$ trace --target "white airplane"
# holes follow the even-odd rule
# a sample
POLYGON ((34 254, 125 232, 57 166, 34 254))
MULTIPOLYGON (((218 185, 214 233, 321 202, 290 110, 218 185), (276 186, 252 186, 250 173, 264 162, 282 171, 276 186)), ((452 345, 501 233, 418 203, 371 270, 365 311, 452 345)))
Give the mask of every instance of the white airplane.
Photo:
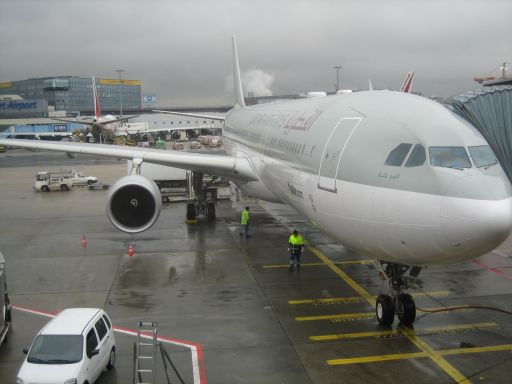
POLYGON ((235 41, 233 37, 233 56, 235 87, 235 106, 224 118, 223 139, 228 156, 170 152, 149 149, 75 143, 36 142, 23 140, 0 140, 0 144, 32 148, 124 158, 132 161, 131 175, 122 178, 111 188, 107 201, 107 215, 118 229, 130 233, 147 230, 158 218, 162 206, 159 191, 154 182, 138 174, 143 162, 165 165, 227 177, 249 194, 264 200, 285 203, 293 207, 346 247, 377 260, 377 264, 390 282, 390 294, 378 296, 375 312, 381 325, 391 325, 396 313, 403 324, 411 324, 417 316, 412 296, 403 292, 407 285, 406 272, 416 277, 421 266, 467 261, 491 251, 508 237, 512 229, 512 186, 485 139, 473 126, 438 103, 409 93, 386 91, 358 92, 245 107, 235 41))
POLYGON ((111 132, 115 133, 122 123, 137 116, 123 117, 118 118, 113 115, 108 115, 102 116, 99 98, 97 91, 95 78, 93 75, 92 80, 93 99, 94 109, 94 117, 92 121, 78 120, 71 120, 67 119, 55 118, 57 120, 67 122, 82 123, 82 124, 91 126, 93 128, 99 129, 100 131, 105 129, 111 132))
MULTIPOLYGON (((138 116, 121 117, 119 118, 113 115, 102 115, 101 111, 101 107, 96 85, 95 77, 92 77, 93 100, 95 113, 92 121, 74 120, 55 118, 57 120, 67 122, 81 123, 89 126, 99 132, 104 132, 112 136, 125 136, 165 131, 171 132, 174 139, 180 139, 182 130, 193 129, 211 128, 212 124, 206 124, 194 126, 186 126, 170 128, 149 128, 143 123, 135 123, 131 125, 124 125, 125 122, 138 116)), ((165 113, 167 111, 155 111, 165 113)))

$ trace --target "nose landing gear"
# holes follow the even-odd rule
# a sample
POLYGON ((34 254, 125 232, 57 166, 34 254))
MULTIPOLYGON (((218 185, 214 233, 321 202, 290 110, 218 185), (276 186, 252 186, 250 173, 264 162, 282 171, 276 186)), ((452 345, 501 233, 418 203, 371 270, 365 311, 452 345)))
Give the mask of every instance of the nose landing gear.
POLYGON ((410 270, 410 276, 417 277, 421 269, 418 267, 410 267, 405 265, 380 261, 380 268, 383 276, 389 280, 390 291, 390 295, 379 295, 376 302, 376 314, 379 324, 383 326, 390 326, 393 322, 396 313, 402 325, 411 325, 414 321, 416 317, 416 307, 411 294, 403 293, 403 289, 408 289, 408 284, 407 277, 403 277, 405 273, 410 270))

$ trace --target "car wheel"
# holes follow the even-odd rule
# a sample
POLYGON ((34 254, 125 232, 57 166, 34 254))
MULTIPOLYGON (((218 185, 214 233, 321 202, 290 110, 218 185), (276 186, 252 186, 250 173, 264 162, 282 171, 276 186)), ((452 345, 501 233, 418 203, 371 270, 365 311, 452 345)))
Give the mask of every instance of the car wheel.
POLYGON ((45 185, 41 187, 41 191, 45 192, 49 192, 49 187, 45 185))
POLYGON ((114 346, 111 350, 108 363, 106 367, 109 370, 115 367, 116 361, 116 354, 114 346))

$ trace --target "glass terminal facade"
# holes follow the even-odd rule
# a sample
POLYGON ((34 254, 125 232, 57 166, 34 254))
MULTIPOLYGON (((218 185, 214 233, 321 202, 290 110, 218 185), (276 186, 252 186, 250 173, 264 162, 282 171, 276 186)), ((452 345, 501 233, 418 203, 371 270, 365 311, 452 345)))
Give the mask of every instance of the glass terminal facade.
MULTIPOLYGON (((0 95, 18 95, 25 99, 45 99, 49 106, 54 106, 56 111, 65 111, 69 113, 94 114, 92 77, 85 78, 70 76, 39 78, 8 82, 0 82, 0 95)), ((113 113, 119 113, 121 106, 123 111, 140 111, 142 107, 142 82, 138 80, 125 80, 96 78, 95 80, 102 114, 113 113)))

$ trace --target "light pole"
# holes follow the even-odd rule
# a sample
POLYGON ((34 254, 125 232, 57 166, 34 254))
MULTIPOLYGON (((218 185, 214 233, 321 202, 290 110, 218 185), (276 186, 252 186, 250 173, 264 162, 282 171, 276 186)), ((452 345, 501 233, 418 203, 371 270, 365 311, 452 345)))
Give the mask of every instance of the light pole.
POLYGON ((342 67, 341 65, 337 65, 332 68, 336 69, 336 92, 340 91, 339 90, 339 70, 343 68, 342 67))
POLYGON ((122 119, 123 115, 122 108, 123 103, 122 88, 121 89, 122 83, 122 72, 124 72, 124 70, 122 69, 116 69, 118 70, 114 70, 118 73, 119 77, 119 83, 118 87, 119 91, 120 107, 120 116, 122 119))

